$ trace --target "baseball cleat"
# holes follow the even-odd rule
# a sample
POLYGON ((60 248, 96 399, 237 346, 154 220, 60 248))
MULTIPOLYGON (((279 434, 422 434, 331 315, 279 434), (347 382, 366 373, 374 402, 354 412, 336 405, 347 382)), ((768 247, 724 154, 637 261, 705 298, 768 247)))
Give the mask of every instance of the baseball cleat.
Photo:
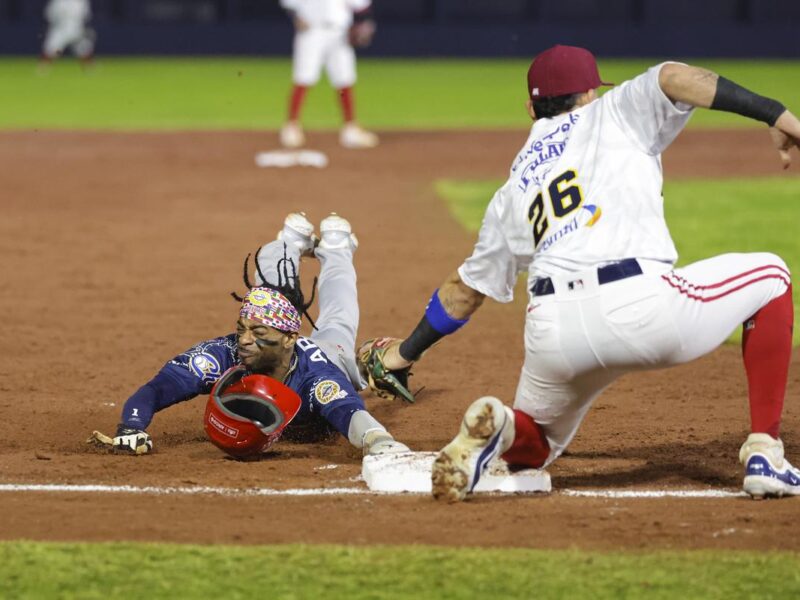
POLYGON ((279 134, 281 145, 287 148, 299 148, 305 144, 305 136, 301 125, 296 121, 288 121, 282 127, 279 134))
POLYGON ((300 251, 301 256, 313 256, 314 250, 319 241, 317 237, 314 233, 314 227, 308 220, 304 212, 298 212, 296 213, 291 213, 285 218, 283 229, 278 232, 277 239, 283 241, 288 245, 293 246, 300 251))
POLYGON ((513 439, 513 417, 499 399, 492 397, 482 397, 476 401, 467 409, 458 434, 439 454, 433 463, 432 472, 432 493, 434 498, 452 503, 464 500, 467 494, 473 491, 481 476, 492 460, 504 451, 503 436, 504 432, 513 439))
POLYGON ((378 137, 377 135, 362 128, 355 123, 346 123, 340 131, 340 143, 343 147, 353 149, 372 148, 378 146, 378 137))
POLYGON ((352 251, 356 250, 359 244, 356 236, 353 232, 349 222, 335 213, 332 213, 320 222, 320 233, 321 239, 318 247, 325 249, 337 249, 348 248, 352 251))
POLYGON ((776 440, 767 434, 759 433, 752 433, 740 449, 740 460, 745 466, 745 475, 742 489, 754 499, 761 499, 767 497, 781 497, 787 495, 800 495, 800 470, 793 467, 784 457, 783 444, 781 440, 776 440))

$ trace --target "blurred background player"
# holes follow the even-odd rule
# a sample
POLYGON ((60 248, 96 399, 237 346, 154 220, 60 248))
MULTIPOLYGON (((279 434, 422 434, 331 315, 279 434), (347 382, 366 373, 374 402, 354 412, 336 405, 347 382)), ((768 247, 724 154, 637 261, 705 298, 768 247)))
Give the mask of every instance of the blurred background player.
POLYGON ((89 64, 93 58, 96 35, 94 31, 88 24, 91 18, 91 9, 89 0, 50 0, 46 6, 44 14, 48 27, 43 46, 41 59, 43 63, 48 63, 62 55, 68 47, 81 60, 84 65, 89 64))
POLYGON ((356 59, 353 45, 364 46, 368 44, 374 31, 374 23, 370 17, 371 0, 281 0, 281 4, 289 13, 294 23, 295 31, 293 46, 293 86, 290 97, 287 121, 280 131, 280 143, 287 148, 296 148, 305 144, 305 137, 300 120, 301 110, 308 88, 317 84, 324 65, 329 81, 337 92, 343 116, 343 124, 339 138, 341 145, 347 148, 372 148, 378 144, 378 136, 359 127, 355 119, 354 92, 353 88, 356 82, 356 59))

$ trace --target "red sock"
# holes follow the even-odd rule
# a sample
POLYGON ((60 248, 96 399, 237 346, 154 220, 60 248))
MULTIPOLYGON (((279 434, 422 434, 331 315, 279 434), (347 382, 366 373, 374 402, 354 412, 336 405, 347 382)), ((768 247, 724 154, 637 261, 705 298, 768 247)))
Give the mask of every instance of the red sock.
POLYGON ((793 313, 792 290, 791 284, 785 293, 767 304, 744 324, 742 343, 742 350, 748 385, 752 433, 766 433, 777 439, 779 435, 780 422, 792 349, 793 313))
POLYGON ((511 447, 502 455, 503 459, 511 465, 539 468, 543 465, 550 453, 549 445, 542 429, 530 416, 523 412, 515 409, 515 438, 511 447))
POLYGON ((304 99, 308 88, 306 86, 294 85, 292 91, 290 98, 288 121, 298 121, 304 99))
POLYGON ((342 110, 344 123, 348 123, 354 120, 354 103, 352 87, 346 87, 338 90, 339 98, 342 110))

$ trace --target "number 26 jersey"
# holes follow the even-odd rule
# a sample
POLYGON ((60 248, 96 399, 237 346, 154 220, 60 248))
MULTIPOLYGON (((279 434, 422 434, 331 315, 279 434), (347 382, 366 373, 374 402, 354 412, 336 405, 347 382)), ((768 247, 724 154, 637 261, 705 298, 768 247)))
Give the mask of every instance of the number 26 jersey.
POLYGON ((625 258, 641 258, 673 264, 678 257, 663 214, 661 153, 675 138, 691 117, 691 106, 672 103, 662 91, 657 80, 663 63, 616 87, 589 104, 556 117, 536 120, 527 141, 513 162, 508 180, 495 194, 487 208, 473 253, 459 268, 460 279, 470 287, 498 301, 511 302, 518 273, 529 271, 529 280, 580 271, 625 258))

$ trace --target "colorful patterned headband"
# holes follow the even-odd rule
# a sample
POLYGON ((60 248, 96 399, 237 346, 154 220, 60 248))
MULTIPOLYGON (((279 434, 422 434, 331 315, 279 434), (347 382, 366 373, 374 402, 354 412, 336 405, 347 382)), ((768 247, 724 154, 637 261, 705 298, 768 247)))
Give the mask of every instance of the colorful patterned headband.
POLYGON ((301 316, 297 310, 282 294, 269 288, 255 287, 250 290, 245 297, 240 312, 240 317, 252 319, 284 332, 299 332, 301 323, 301 316))

